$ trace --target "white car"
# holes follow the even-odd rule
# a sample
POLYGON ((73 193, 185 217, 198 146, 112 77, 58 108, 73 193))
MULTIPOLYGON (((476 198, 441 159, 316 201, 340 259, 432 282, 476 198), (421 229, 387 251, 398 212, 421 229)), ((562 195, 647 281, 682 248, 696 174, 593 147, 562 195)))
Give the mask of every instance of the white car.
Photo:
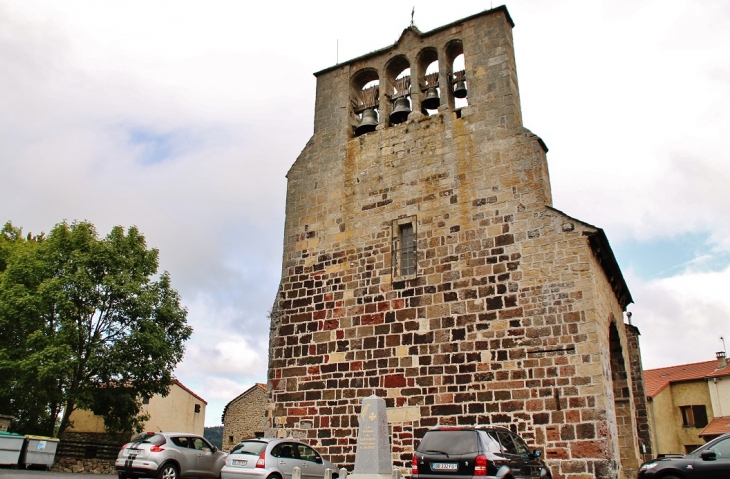
POLYGON ((221 470, 224 464, 227 454, 219 450, 201 436, 188 433, 165 433, 148 432, 137 435, 131 442, 124 445, 120 451, 115 463, 119 479, 128 479, 140 477, 155 477, 159 479, 176 479, 184 477, 219 478, 221 470))
POLYGON ((332 479, 338 479, 338 469, 329 461, 325 459, 315 450, 303 442, 292 439, 257 438, 245 440, 237 444, 230 452, 221 471, 221 479, 292 479, 292 472, 295 466, 301 468, 301 479, 324 479, 326 469, 332 470, 332 479))

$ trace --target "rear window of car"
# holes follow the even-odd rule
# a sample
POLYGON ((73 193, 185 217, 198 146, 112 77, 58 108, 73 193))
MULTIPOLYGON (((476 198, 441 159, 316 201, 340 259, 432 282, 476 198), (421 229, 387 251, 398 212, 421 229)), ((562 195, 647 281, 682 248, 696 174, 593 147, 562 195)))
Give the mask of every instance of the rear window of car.
POLYGON ((164 436, 160 434, 150 433, 142 433, 134 437, 135 438, 130 442, 143 443, 148 443, 158 445, 165 443, 166 441, 164 436))
POLYGON ((482 438, 483 443, 488 451, 495 453, 501 453, 501 447, 494 431, 485 431, 483 430, 479 432, 482 438))
POLYGON ((426 433, 417 450, 418 452, 427 453, 430 451, 448 454, 465 454, 479 452, 477 432, 474 430, 431 430, 426 433))
POLYGON ((256 441, 245 441, 240 443, 239 443, 231 450, 230 454, 243 454, 254 455, 258 456, 264 451, 268 443, 264 442, 256 441))

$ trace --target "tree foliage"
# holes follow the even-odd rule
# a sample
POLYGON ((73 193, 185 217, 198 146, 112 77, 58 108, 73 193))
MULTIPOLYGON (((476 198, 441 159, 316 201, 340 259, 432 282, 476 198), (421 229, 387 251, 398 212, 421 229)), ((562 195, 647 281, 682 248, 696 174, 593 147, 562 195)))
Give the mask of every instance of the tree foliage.
POLYGON ((145 417, 141 412, 141 398, 169 392, 173 370, 184 354, 184 343, 193 332, 186 322, 187 310, 181 306, 179 294, 171 286, 168 272, 158 275, 158 250, 147 248, 144 236, 134 227, 115 227, 105 238, 99 238, 94 226, 87 222, 61 223, 56 225, 48 235, 22 235, 22 230, 7 222, 0 232, 0 413, 16 417, 15 429, 28 434, 52 435, 60 415, 59 434, 69 425, 69 416, 77 408, 90 410, 103 416, 107 430, 114 432, 140 430, 145 417))

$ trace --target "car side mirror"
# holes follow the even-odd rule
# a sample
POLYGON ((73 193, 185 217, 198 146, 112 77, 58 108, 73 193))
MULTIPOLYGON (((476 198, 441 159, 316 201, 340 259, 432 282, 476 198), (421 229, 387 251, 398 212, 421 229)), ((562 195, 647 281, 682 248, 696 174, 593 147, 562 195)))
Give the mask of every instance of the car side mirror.
POLYGON ((541 450, 534 450, 532 454, 534 456, 532 457, 538 458, 542 456, 542 454, 541 450))
POLYGON ((700 456, 704 461, 712 461, 716 460, 717 456, 715 451, 710 450, 706 450, 701 453, 700 456))
POLYGON ((318 464, 322 464, 323 462, 322 458, 320 456, 316 456, 315 458, 315 462, 318 464))

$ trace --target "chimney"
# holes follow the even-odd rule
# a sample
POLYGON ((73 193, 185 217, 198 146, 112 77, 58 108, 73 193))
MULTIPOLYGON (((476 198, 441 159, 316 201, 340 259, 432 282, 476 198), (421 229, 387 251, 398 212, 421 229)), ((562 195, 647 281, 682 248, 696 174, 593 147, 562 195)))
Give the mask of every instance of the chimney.
POLYGON ((716 352, 716 356, 718 361, 718 365, 717 369, 722 369, 726 367, 727 367, 726 354, 724 351, 719 351, 721 352, 716 352))

